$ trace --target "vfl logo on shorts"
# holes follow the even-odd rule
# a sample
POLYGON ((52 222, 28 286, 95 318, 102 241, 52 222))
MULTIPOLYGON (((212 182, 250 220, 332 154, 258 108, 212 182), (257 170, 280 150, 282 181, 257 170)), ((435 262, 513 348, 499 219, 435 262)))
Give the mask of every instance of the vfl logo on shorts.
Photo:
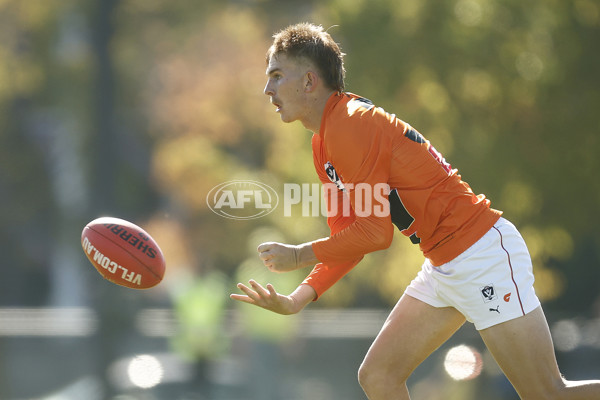
POLYGON ((485 303, 493 301, 497 299, 497 295, 494 287, 493 284, 490 284, 480 288, 479 289, 485 303))

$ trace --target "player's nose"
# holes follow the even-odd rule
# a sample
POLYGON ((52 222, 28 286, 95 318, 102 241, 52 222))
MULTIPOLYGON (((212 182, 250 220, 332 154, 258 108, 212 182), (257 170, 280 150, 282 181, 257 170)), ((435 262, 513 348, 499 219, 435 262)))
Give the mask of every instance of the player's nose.
POLYGON ((271 84, 271 80, 268 80, 265 86, 263 91, 265 95, 273 97, 275 93, 273 88, 271 84))

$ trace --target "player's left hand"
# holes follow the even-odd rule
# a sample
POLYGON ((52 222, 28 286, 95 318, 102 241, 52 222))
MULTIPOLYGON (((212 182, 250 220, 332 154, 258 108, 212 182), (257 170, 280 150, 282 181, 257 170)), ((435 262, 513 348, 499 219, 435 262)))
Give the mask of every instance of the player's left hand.
POLYGON ((247 303, 252 304, 279 314, 286 315, 297 313, 301 308, 292 296, 287 296, 277 293, 273 285, 267 284, 265 288, 254 280, 249 281, 250 287, 238 282, 237 287, 246 294, 245 295, 237 294, 231 294, 230 298, 247 303))

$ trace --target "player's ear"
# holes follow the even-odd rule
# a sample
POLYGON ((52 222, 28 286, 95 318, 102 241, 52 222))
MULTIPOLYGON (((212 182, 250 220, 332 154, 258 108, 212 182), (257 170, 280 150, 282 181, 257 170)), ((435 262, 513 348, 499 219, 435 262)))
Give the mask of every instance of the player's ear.
POLYGON ((319 77, 316 73, 312 71, 308 71, 305 75, 304 84, 304 91, 307 93, 313 92, 317 87, 319 82, 319 77))

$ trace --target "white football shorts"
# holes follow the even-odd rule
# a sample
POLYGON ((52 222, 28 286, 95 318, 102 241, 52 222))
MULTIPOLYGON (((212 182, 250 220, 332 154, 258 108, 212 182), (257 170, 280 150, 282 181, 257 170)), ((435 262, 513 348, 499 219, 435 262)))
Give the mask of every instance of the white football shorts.
POLYGON ((453 307, 463 314, 468 321, 474 323, 476 329, 481 330, 524 315, 536 309, 540 304, 533 287, 534 279, 531 258, 523 238, 512 223, 501 217, 496 224, 479 240, 455 259, 435 268, 427 258, 420 272, 406 289, 405 293, 434 307, 453 307))

